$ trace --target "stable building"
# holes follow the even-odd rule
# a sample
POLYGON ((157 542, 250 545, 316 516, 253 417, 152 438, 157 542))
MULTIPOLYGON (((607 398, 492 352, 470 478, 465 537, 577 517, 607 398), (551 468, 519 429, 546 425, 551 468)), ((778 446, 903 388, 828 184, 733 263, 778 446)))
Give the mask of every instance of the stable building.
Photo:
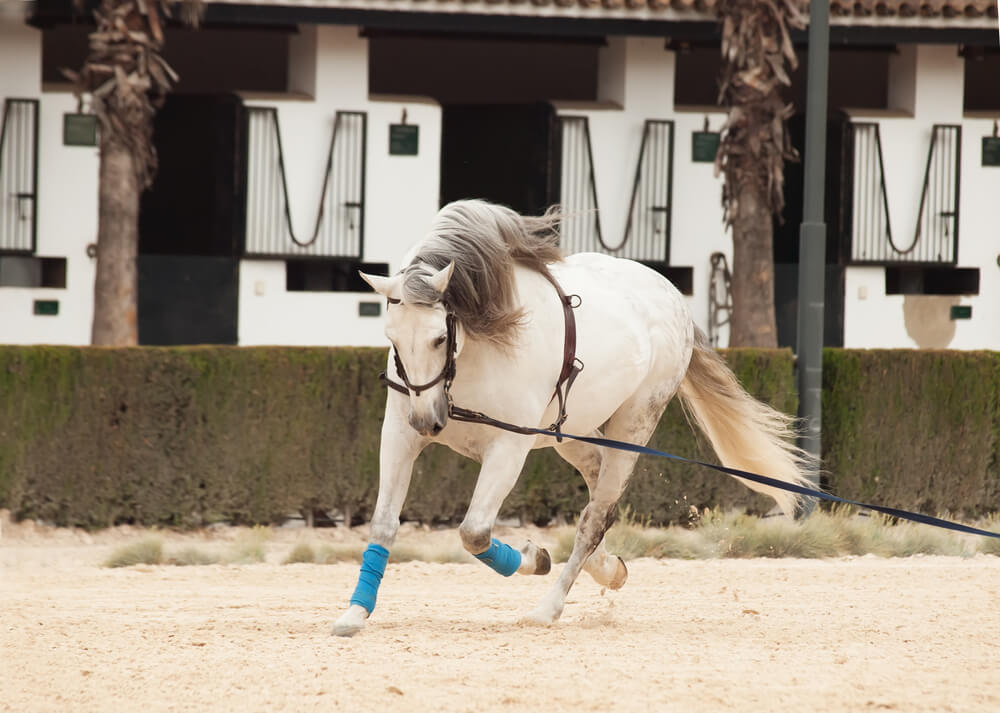
MULTIPOLYGON (((534 215, 559 202, 566 213, 561 239, 566 252, 599 251, 639 260, 669 277, 687 296, 695 320, 723 347, 728 343, 728 268, 733 253, 712 161, 725 113, 715 104, 721 63, 715 0, 566 1, 342 0, 212 1, 199 28, 169 27, 164 54, 181 79, 156 118, 155 141, 161 165, 154 185, 141 199, 139 337, 144 344, 382 345, 382 305, 357 277, 357 270, 395 272, 406 249, 422 236, 439 207, 454 199, 480 196, 534 215)), ((825 340, 830 346, 1000 349, 1000 54, 995 1, 832 0, 826 207, 828 231, 825 340)), ((59 70, 82 65, 92 24, 66 0, 38 0, 27 14, 0 14, 0 97, 3 107, 0 147, 0 343, 86 344, 92 319, 98 164, 96 126, 59 70)), ((802 198, 802 164, 786 167, 786 211, 775 232, 776 302, 780 343, 795 345, 798 236, 802 198)), ((789 124, 796 147, 804 146, 805 32, 795 33, 801 59, 787 94, 797 111, 789 124)))

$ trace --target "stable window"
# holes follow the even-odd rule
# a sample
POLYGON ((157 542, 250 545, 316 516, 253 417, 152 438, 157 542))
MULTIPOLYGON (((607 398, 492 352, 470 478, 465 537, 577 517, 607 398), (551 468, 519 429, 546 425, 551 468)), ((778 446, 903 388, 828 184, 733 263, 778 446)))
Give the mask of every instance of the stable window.
POLYGON ((919 267, 885 267, 885 294, 964 295, 979 295, 980 273, 979 268, 919 267))
POLYGON ((352 260, 334 260, 312 259, 310 260, 286 260, 286 290, 290 292, 372 292, 371 287, 358 275, 359 271, 369 274, 384 276, 388 276, 388 263, 364 263, 352 260))
MULTIPOLYGON (((189 28, 168 28, 165 33, 163 57, 181 78, 172 91, 180 93, 251 91, 284 93, 288 90, 289 42, 295 28, 240 29, 234 30, 203 27, 196 30, 189 28)), ((80 70, 88 54, 89 35, 94 27, 87 25, 66 25, 44 28, 42 35, 42 82, 63 83, 68 82, 61 69, 80 70)))
POLYGON ((965 70, 964 75, 964 111, 1000 111, 1000 50, 992 48, 968 48, 964 53, 965 70))
POLYGON ((65 257, 40 257, 7 255, 0 257, 0 287, 57 288, 66 288, 66 267, 67 261, 65 257))
MULTIPOLYGON (((893 47, 859 48, 834 48, 830 51, 828 84, 829 90, 828 104, 831 109, 857 108, 872 109, 888 108, 889 61, 893 47)), ((675 105, 709 107, 717 104, 723 66, 720 49, 716 46, 678 45, 676 51, 674 97, 675 105)), ((797 113, 805 111, 807 84, 807 56, 805 50, 797 50, 798 67, 790 73, 791 86, 782 88, 782 95, 793 104, 797 113)))
POLYGON ((423 35, 369 30, 369 90, 373 93, 429 96, 444 104, 487 104, 520 103, 559 100, 596 101, 597 95, 598 53, 604 38, 568 38, 562 39, 522 37, 423 35))

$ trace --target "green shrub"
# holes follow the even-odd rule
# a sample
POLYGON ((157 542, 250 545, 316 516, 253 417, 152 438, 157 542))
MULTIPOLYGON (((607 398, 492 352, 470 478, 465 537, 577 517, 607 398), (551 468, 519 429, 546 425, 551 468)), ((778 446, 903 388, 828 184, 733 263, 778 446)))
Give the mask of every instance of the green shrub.
MULTIPOLYGON (((31 517, 56 524, 96 528, 125 523, 191 528, 217 521, 249 524, 278 522, 296 511, 336 511, 355 521, 369 519, 377 492, 379 437, 386 393, 375 377, 387 359, 384 349, 186 347, 109 349, 105 348, 0 346, 0 504, 19 518, 31 517)), ((827 350, 824 359, 823 439, 826 485, 839 495, 932 513, 948 511, 959 517, 974 517, 1000 510, 1000 357, 997 353, 827 350)), ((762 513, 773 503, 729 477, 696 466, 642 456, 621 503, 646 524, 688 523, 691 512, 712 508, 762 513)), ((588 499, 583 479, 551 449, 531 453, 500 515, 537 523, 576 518, 588 499)), ((454 524, 462 518, 474 488, 479 465, 440 446, 431 446, 417 460, 403 519, 454 524)), ((734 349, 723 354, 750 392, 791 414, 796 408, 793 358, 790 351, 734 349)), ((678 404, 673 402, 650 440, 653 447, 702 460, 715 460, 709 443, 690 428, 678 404)), ((686 545, 664 542, 661 549, 686 545)))
POLYGON ((895 350, 825 350, 823 382, 823 458, 831 492, 857 500, 928 513, 951 512, 964 517, 974 517, 1000 510, 1000 352, 973 352, 895 350))

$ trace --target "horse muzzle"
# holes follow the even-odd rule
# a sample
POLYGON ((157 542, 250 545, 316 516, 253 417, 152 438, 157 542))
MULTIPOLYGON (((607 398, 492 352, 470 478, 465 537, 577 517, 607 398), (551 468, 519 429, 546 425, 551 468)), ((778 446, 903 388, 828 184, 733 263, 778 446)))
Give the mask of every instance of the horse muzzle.
POLYGON ((434 399, 429 409, 417 409, 411 407, 408 418, 408 422, 412 428, 422 435, 432 437, 437 436, 446 426, 448 418, 447 400, 442 393, 439 398, 434 399))

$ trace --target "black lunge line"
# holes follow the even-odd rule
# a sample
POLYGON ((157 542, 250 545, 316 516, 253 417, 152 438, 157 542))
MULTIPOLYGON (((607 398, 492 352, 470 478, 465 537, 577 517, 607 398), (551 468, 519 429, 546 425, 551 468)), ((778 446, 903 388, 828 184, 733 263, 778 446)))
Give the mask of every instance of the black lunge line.
POLYGON ((497 420, 483 414, 458 407, 452 407, 450 417, 456 420, 482 424, 525 435, 542 435, 575 440, 599 446, 670 459, 702 466, 730 475, 787 491, 839 503, 865 508, 898 518, 964 533, 996 538, 1000 538, 1000 534, 931 516, 899 509, 859 502, 807 487, 782 481, 766 476, 720 465, 694 460, 645 446, 604 438, 573 435, 545 429, 518 426, 497 420))

